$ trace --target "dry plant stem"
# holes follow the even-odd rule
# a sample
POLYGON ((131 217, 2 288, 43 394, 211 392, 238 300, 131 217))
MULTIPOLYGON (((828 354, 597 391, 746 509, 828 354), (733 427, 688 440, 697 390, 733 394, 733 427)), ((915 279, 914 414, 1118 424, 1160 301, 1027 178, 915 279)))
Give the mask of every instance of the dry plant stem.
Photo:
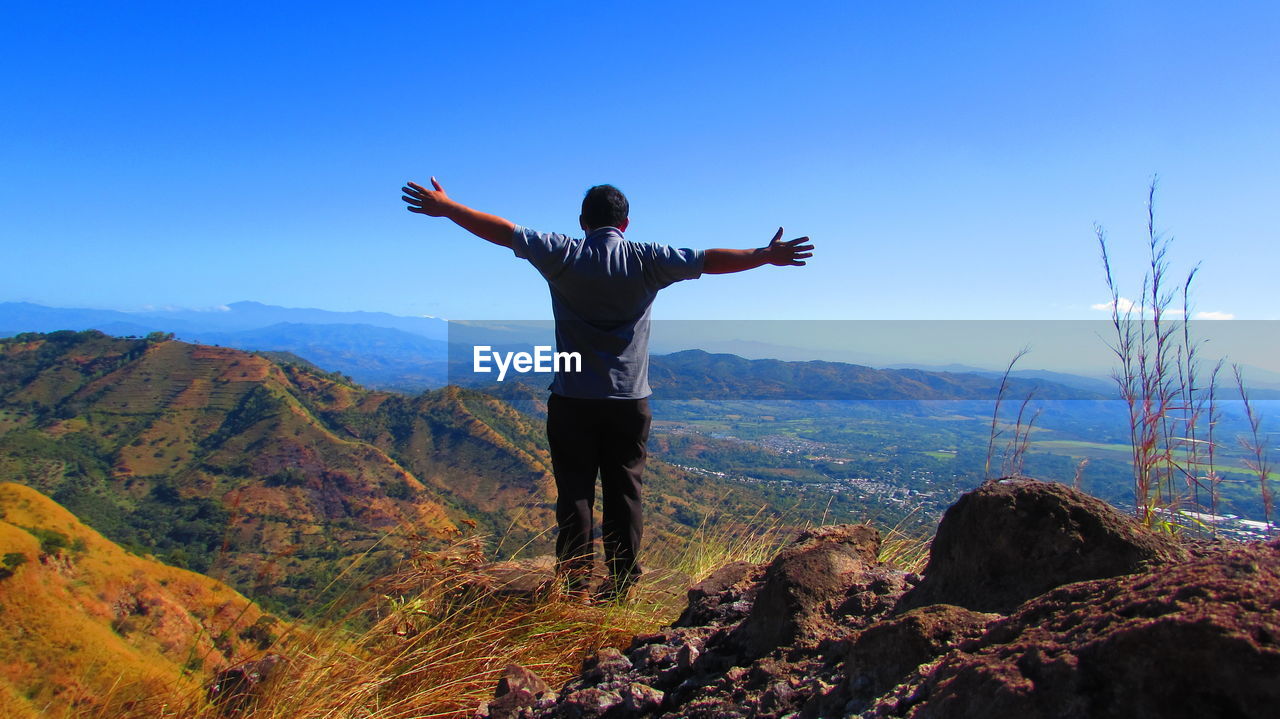
POLYGON ((1251 433, 1249 437, 1240 439, 1242 447, 1252 456, 1245 463, 1257 475, 1263 502, 1264 518, 1269 531, 1271 527, 1272 494, 1269 484, 1270 467, 1269 458, 1260 426, 1261 417, 1254 410, 1243 381, 1241 368, 1237 365, 1233 365, 1234 377, 1244 406, 1247 422, 1251 433))
POLYGON ((1002 376, 993 410, 989 435, 989 440, 984 468, 984 479, 992 478, 991 469, 996 439, 1004 432, 998 426, 1000 410, 1007 391, 1009 378, 1012 370, 1017 361, 1029 352, 1029 348, 1024 347, 1012 358, 1002 376))
POLYGON ((1190 288, 1199 269, 1198 263, 1188 274, 1182 288, 1182 345, 1178 349, 1178 385, 1181 389, 1180 402, 1184 408, 1183 417, 1184 438, 1187 443, 1186 461, 1183 467, 1183 476, 1187 489, 1191 493, 1193 504, 1196 508, 1204 507, 1199 498, 1203 480, 1199 473, 1201 444, 1197 434, 1204 405, 1203 393, 1197 393, 1196 379, 1199 373, 1198 344, 1191 339, 1189 318, 1191 313, 1190 288))
POLYGON ((1209 417, 1207 433, 1207 466, 1206 479, 1209 487, 1211 514, 1218 515, 1218 507, 1219 487, 1221 479, 1216 470, 1216 449, 1217 445, 1215 437, 1216 428, 1220 418, 1220 412, 1216 399, 1217 379, 1223 366, 1223 360, 1219 360, 1216 364, 1210 378, 1208 389, 1208 407, 1209 417))
POLYGON ((1025 457, 1029 444, 1029 438, 1035 422, 1040 415, 1041 409, 1037 408, 1029 420, 1024 421, 1026 411, 1034 396, 1034 389, 1023 400, 1020 405, 1014 428, 1014 437, 1006 447, 1005 461, 1002 466, 1002 474, 1008 475, 1023 475, 1025 457))
POLYGON ((1140 433, 1142 426, 1138 387, 1138 374, 1135 367, 1135 335, 1132 320, 1132 307, 1121 310, 1121 297, 1112 272, 1104 228, 1095 225, 1095 233, 1100 247, 1106 280, 1111 297, 1111 320, 1116 336, 1116 345, 1108 345, 1119 362, 1119 369, 1113 373, 1121 398, 1126 404, 1129 418, 1128 425, 1130 436, 1131 459, 1135 477, 1135 505, 1144 520, 1149 518, 1144 511, 1141 468, 1142 462, 1140 433))
POLYGON ((1181 286, 1181 309, 1172 308, 1176 292, 1168 290, 1168 251, 1171 241, 1156 231, 1154 213, 1156 180, 1149 187, 1147 207, 1147 240, 1148 265, 1136 308, 1122 297, 1113 274, 1104 229, 1095 225, 1111 300, 1111 319, 1116 342, 1109 345, 1120 366, 1113 375, 1128 412, 1136 512, 1145 524, 1176 528, 1172 521, 1184 503, 1201 509, 1200 491, 1207 488, 1211 509, 1216 512, 1218 478, 1213 468, 1214 454, 1213 426, 1216 419, 1215 390, 1218 369, 1214 370, 1206 387, 1199 384, 1199 342, 1193 339, 1189 324, 1191 289, 1199 267, 1191 269, 1181 286), (1208 439, 1203 439, 1200 427, 1208 412, 1208 439))

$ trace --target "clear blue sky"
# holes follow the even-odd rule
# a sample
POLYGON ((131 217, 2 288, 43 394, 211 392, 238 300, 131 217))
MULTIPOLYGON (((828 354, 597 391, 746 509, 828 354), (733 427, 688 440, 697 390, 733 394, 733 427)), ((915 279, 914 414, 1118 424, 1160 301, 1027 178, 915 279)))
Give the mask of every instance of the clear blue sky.
POLYGON ((1111 230, 1121 281, 1135 291, 1140 280, 1145 191, 1151 174, 1161 175, 1158 226, 1176 236, 1173 258, 1180 271, 1202 260, 1197 309, 1251 319, 1280 319, 1275 279, 1280 256, 1280 4, 1272 2, 838 3, 381 3, 76 2, 20 1, 0 8, 0 300, 123 309, 157 306, 207 307, 245 299, 281 305, 486 319, 546 317, 546 287, 529 265, 443 222, 406 213, 397 195, 402 182, 437 176, 454 198, 538 229, 573 232, 582 191, 591 184, 611 181, 632 199, 630 239, 696 247, 760 245, 780 226, 815 239, 818 254, 804 270, 772 268, 674 285, 660 297, 656 315, 673 318, 1091 318, 1106 295, 1091 227, 1097 221, 1111 230))

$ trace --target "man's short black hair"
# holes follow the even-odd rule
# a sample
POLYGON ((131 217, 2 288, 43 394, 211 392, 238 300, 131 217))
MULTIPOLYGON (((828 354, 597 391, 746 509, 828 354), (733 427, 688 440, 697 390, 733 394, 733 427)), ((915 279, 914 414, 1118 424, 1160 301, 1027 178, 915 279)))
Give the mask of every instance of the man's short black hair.
POLYGON ((586 193, 583 200, 581 213, 583 221, 589 231, 603 227, 618 227, 629 217, 629 204, 622 192, 612 185, 604 184, 591 187, 586 193))

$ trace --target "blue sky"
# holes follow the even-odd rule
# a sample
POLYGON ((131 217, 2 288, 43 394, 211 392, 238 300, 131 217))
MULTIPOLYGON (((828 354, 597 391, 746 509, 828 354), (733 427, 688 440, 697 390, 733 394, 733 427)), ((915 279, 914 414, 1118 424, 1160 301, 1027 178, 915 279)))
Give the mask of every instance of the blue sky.
POLYGON ((1246 319, 1280 319, 1275 280, 1280 241, 1280 6, 1273 2, 869 3, 385 3, 371 9, 352 3, 13 2, 0 9, 0 300, 121 309, 155 306, 209 307, 246 299, 281 305, 481 319, 548 317, 546 288, 532 267, 446 223, 404 212, 397 188, 405 181, 438 177, 454 198, 538 229, 572 232, 584 188, 611 181, 632 199, 630 239, 696 247, 749 247, 765 243, 779 225, 813 238, 818 252, 807 268, 771 268, 675 285, 658 298, 656 317, 699 319, 1085 319, 1107 298, 1092 228, 1096 221, 1110 230, 1120 283, 1135 293, 1141 280, 1146 183, 1159 174, 1158 227, 1175 237, 1172 258, 1179 274, 1200 260, 1196 309, 1246 319))

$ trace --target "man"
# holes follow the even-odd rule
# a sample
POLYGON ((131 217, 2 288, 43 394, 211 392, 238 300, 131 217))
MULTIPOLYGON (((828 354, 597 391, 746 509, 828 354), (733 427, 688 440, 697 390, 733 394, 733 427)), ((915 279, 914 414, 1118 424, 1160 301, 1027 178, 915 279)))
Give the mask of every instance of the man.
POLYGON ((534 231, 451 200, 433 176, 431 190, 411 182, 401 190, 410 212, 448 219, 478 237, 510 249, 536 267, 550 286, 558 352, 578 352, 582 359, 580 371, 557 371, 548 402, 547 433, 557 489, 557 569, 574 595, 585 596, 594 552, 592 541, 595 482, 599 473, 602 490, 602 539, 610 579, 597 596, 605 600, 624 598, 638 574, 636 558, 642 535, 641 488, 651 416, 647 398, 651 393, 647 379, 650 307, 658 291, 672 283, 709 274, 740 272, 766 265, 801 266, 812 253, 807 237, 782 242, 782 227, 765 248, 689 250, 627 241, 622 237, 629 224, 629 205, 624 195, 612 185, 590 187, 583 200, 580 223, 585 239, 534 231))

